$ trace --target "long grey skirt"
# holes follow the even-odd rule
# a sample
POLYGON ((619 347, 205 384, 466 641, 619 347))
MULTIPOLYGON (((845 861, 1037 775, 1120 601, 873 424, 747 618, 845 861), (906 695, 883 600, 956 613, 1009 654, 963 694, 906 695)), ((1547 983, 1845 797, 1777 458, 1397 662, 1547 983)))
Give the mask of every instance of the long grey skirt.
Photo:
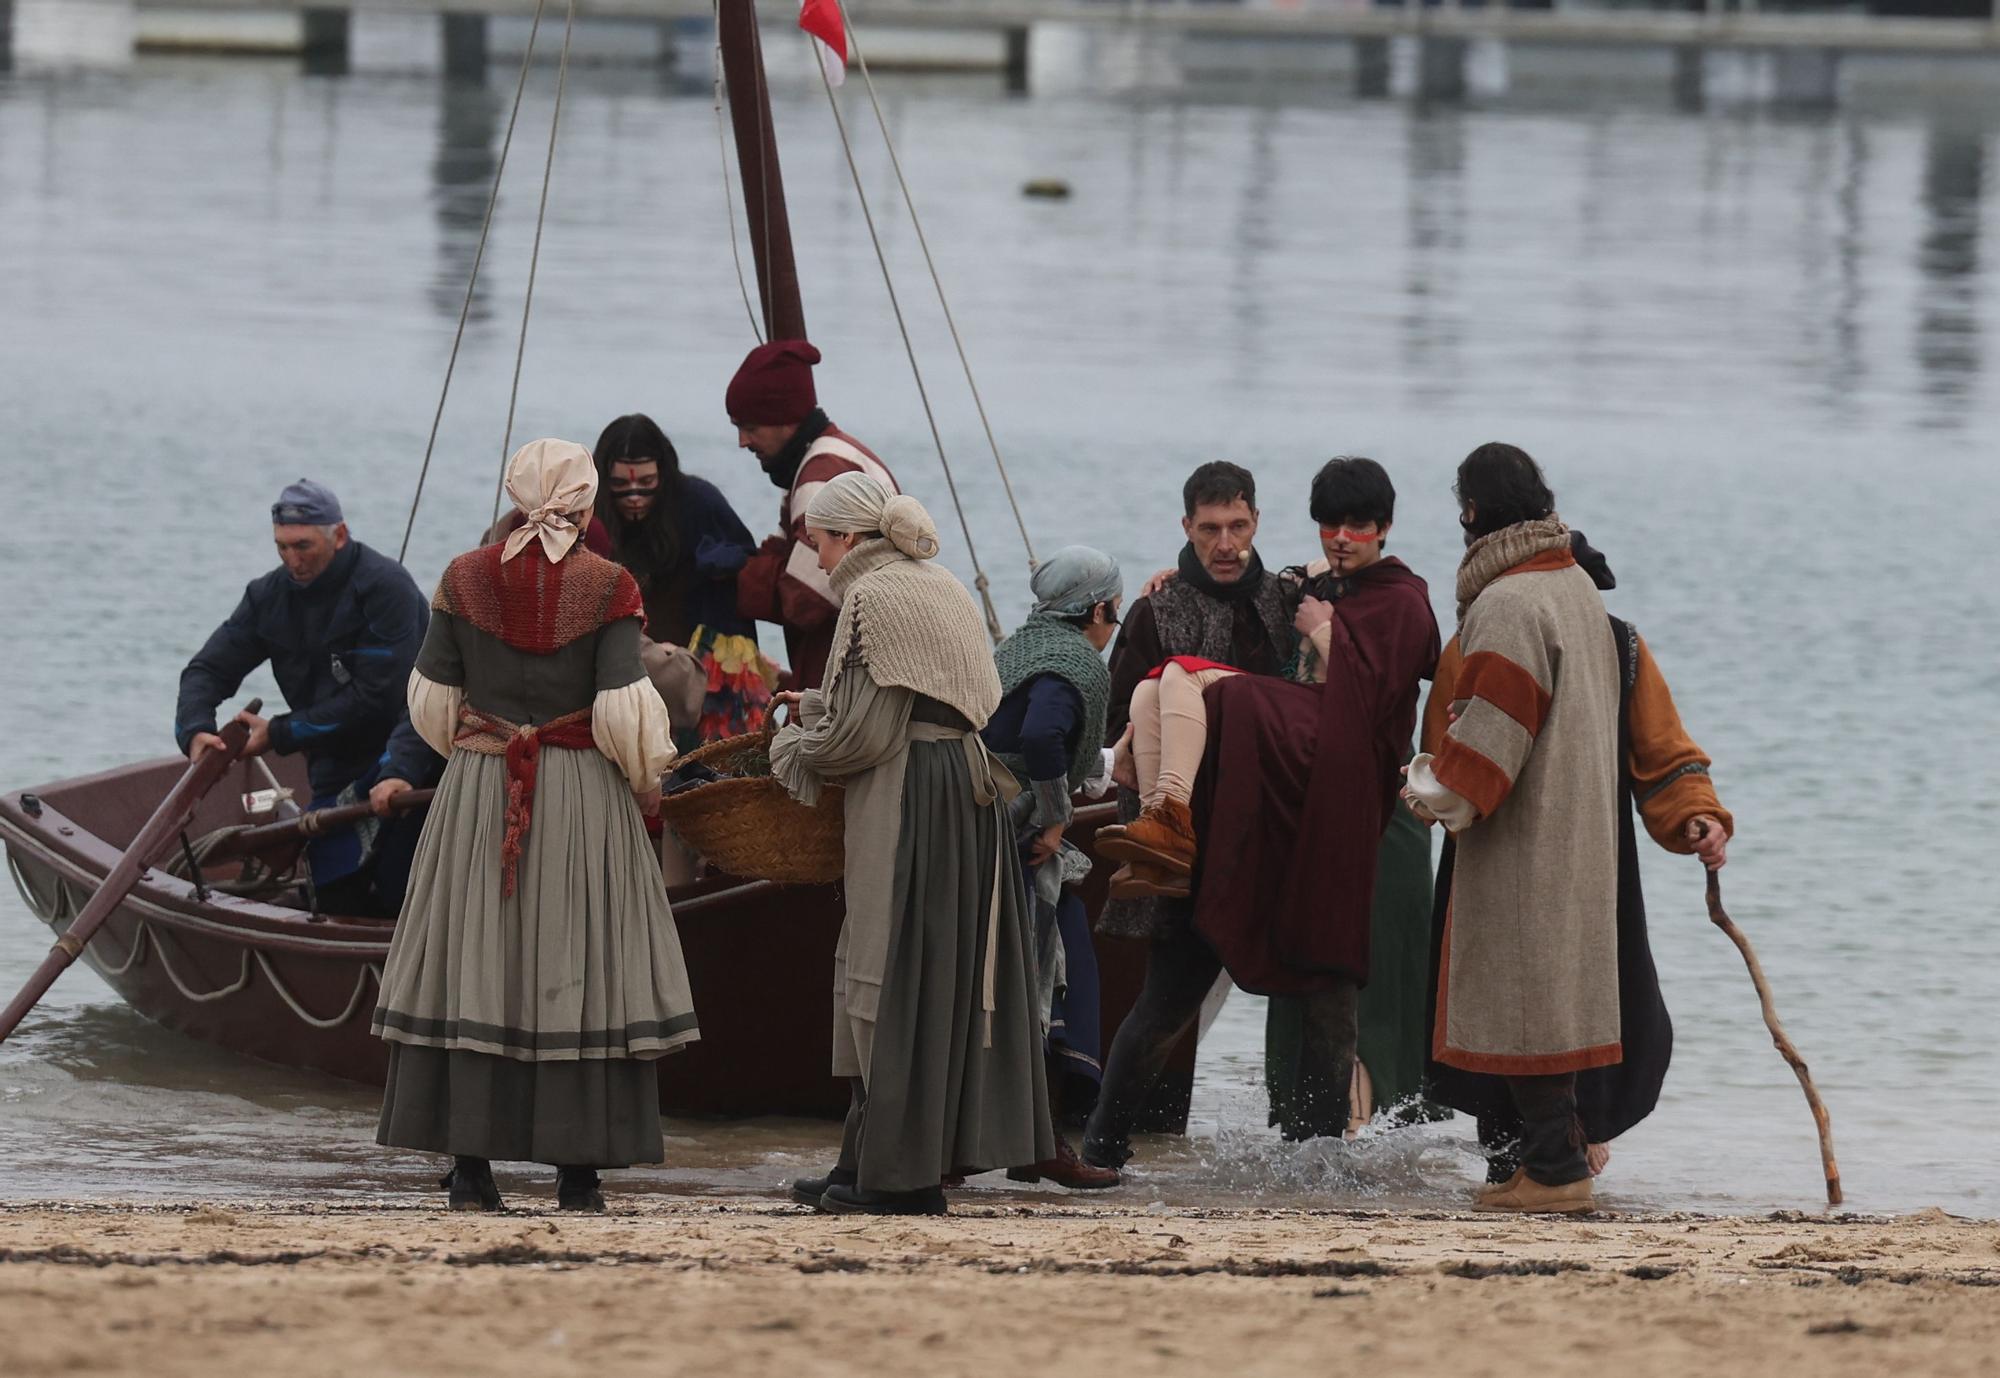
POLYGON ((1033 978, 1032 934, 1022 877, 1002 805, 977 806, 964 746, 955 742, 912 742, 906 767, 894 891, 894 919, 865 1092, 848 1115, 841 1165, 856 1171, 862 1189, 898 1192, 936 1186, 944 1175, 1025 1165, 1049 1159, 1055 1152, 1033 978), (983 1004, 985 933, 995 880, 1001 885, 990 1047, 983 1004))
POLYGON ((392 1044, 389 1075, 378 1133, 378 1142, 421 1151, 562 1166, 608 1168, 659 1162, 664 1156, 655 1062, 630 1059, 530 1063, 481 1053, 392 1044))
POLYGON ((687 977, 656 854, 621 774, 599 751, 544 748, 514 896, 503 895, 500 851, 508 792, 504 758, 454 751, 420 838, 404 907, 391 946, 372 1029, 391 1043, 392 1066, 377 1138, 382 1144, 481 1157, 598 1166, 660 1160, 656 1058, 699 1037, 687 977))

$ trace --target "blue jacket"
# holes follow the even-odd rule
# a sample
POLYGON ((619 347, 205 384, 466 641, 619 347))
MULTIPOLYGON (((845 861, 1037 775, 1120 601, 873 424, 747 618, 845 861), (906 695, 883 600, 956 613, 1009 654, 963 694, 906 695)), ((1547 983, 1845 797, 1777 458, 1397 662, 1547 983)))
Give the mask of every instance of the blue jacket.
POLYGON ((312 584, 300 587, 282 567, 249 583, 238 606, 191 660, 181 676, 174 735, 184 753, 195 733, 216 731, 218 706, 238 689, 245 676, 268 659, 290 711, 270 718, 271 748, 280 754, 305 753, 314 799, 325 800, 374 771, 404 710, 407 681, 428 624, 428 602, 401 564, 357 542, 350 542, 312 584))

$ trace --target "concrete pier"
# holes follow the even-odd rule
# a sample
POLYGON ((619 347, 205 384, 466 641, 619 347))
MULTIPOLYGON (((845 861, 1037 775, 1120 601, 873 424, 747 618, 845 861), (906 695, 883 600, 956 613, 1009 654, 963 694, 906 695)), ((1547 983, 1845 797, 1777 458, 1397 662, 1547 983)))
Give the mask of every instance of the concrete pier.
POLYGON ((1026 94, 1029 88, 1029 68, 1031 28, 1025 24, 1004 30, 1004 47, 1003 70, 1006 89, 1012 94, 1026 94))
POLYGON ((489 59, 488 20, 484 14, 448 11, 441 16, 442 42, 441 67, 446 78, 456 80, 484 81, 489 59))
POLYGON ((351 11, 344 9, 305 8, 303 12, 302 57, 305 71, 319 75, 345 75, 351 67, 351 11))

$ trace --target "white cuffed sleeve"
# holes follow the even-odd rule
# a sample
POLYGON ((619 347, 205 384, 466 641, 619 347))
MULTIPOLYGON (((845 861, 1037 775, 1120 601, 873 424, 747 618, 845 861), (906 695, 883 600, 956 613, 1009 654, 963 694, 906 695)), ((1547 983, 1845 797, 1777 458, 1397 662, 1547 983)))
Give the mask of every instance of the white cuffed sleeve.
POLYGON ((1453 833, 1462 831, 1478 820, 1478 813, 1473 804, 1438 781, 1432 769, 1433 756, 1420 752, 1411 762, 1407 776, 1408 791, 1440 822, 1453 833))
POLYGON ((442 684, 413 669, 409 677, 406 695, 412 725, 425 742, 441 756, 450 757, 465 695, 462 687, 442 684))
POLYGON ((622 770, 635 793, 644 793, 659 786, 662 776, 677 754, 671 739, 671 728, 667 706, 650 680, 642 678, 619 688, 598 691, 592 707, 592 737, 599 750, 622 770))

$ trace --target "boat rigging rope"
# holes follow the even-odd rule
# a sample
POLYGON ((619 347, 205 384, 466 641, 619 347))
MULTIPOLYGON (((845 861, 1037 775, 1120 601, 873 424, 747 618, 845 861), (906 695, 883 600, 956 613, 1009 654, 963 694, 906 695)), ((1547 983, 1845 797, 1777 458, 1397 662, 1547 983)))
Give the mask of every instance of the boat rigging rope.
POLYGON ((752 301, 744 271, 734 215, 734 193, 730 179, 723 113, 723 54, 720 35, 721 25, 720 0, 716 0, 714 8, 717 37, 713 53, 714 63, 713 106, 716 122, 724 204, 729 230, 729 240, 739 287, 754 337, 762 345, 764 338, 755 305, 752 301))
POLYGON ((435 448, 442 417, 465 332, 497 204, 498 197, 523 97, 546 0, 537 0, 536 7, 505 134, 494 173, 493 181, 440 395, 427 442, 421 469, 398 556, 399 564, 407 560, 415 520, 435 448))
POLYGON ((578 0, 568 0, 563 40, 559 61, 547 152, 526 288, 500 463, 493 502, 492 521, 497 523, 503 498, 506 468, 511 455, 511 443, 521 374, 547 208, 578 0))
POLYGON ((1039 563, 972 369, 926 237, 873 81, 859 37, 844 0, 838 0, 843 20, 894 173, 977 412, 1027 554, 1031 574, 1039 563))
MULTIPOLYGON (((980 562, 971 529, 937 423, 859 170, 845 122, 824 64, 814 48, 812 58, 827 95, 868 232, 876 254, 895 319, 903 343, 975 575, 974 582, 980 596, 990 636, 997 644, 1004 635, 991 594, 990 581, 980 562)), ((809 46, 819 41, 805 34, 809 46)))

